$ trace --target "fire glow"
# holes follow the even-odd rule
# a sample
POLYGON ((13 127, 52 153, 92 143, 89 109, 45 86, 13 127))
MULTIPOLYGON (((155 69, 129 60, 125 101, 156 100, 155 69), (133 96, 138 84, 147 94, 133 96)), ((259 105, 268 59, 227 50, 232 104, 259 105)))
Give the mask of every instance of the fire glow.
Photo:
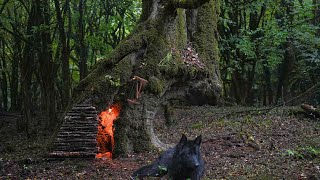
POLYGON ((96 158, 100 158, 104 159, 108 158, 111 159, 112 157, 112 153, 114 149, 114 132, 113 123, 117 118, 120 112, 120 107, 118 104, 114 104, 109 107, 104 111, 102 111, 99 115, 99 122, 98 127, 97 140, 98 154, 96 154, 96 158))

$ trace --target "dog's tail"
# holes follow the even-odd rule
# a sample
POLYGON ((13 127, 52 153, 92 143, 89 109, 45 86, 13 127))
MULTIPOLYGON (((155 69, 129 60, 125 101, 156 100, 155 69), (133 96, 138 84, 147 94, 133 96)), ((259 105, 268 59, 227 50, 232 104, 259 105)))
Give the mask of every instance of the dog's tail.
POLYGON ((145 177, 161 177, 168 173, 168 168, 169 164, 172 160, 172 158, 174 151, 174 149, 169 149, 159 156, 159 157, 156 161, 149 165, 144 166, 140 168, 133 173, 131 178, 134 179, 142 179, 145 177))
POLYGON ((144 166, 135 171, 132 176, 132 179, 139 179, 139 180, 149 176, 150 177, 160 177, 164 176, 167 172, 167 170, 164 166, 164 168, 158 167, 158 164, 156 162, 149 165, 144 166))

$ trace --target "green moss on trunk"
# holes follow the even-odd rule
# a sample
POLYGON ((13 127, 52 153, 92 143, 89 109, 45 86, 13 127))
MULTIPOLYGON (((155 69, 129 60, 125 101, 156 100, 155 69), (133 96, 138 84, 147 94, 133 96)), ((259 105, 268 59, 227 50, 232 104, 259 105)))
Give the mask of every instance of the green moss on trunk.
POLYGON ((197 27, 196 32, 194 35, 194 44, 197 51, 200 54, 201 60, 207 67, 207 72, 212 75, 216 74, 220 74, 215 71, 219 71, 219 57, 218 44, 217 40, 218 36, 217 24, 219 16, 219 1, 217 0, 213 1, 213 0, 208 3, 204 4, 202 7, 198 8, 197 19, 197 27))
POLYGON ((185 11, 186 10, 178 8, 180 9, 177 9, 177 29, 176 27, 177 31, 176 38, 178 41, 176 45, 179 49, 184 49, 187 43, 187 33, 186 20, 186 16, 185 11))

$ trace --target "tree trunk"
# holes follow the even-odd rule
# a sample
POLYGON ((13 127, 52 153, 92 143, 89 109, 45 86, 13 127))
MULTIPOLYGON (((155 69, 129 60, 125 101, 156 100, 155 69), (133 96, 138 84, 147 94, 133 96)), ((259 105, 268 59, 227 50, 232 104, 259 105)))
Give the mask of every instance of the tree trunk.
POLYGON ((34 74, 37 67, 37 62, 39 65, 38 78, 41 90, 41 109, 43 109, 47 118, 46 124, 48 128, 52 128, 52 126, 55 122, 55 106, 56 108, 55 99, 56 101, 54 83, 56 71, 56 66, 53 62, 52 58, 51 41, 50 34, 48 30, 49 26, 49 16, 48 1, 42 1, 38 0, 32 2, 29 17, 26 33, 28 38, 28 43, 25 47, 23 53, 23 58, 21 64, 21 80, 22 104, 23 120, 19 122, 19 127, 27 132, 29 136, 29 123, 33 121, 31 109, 33 109, 35 105, 32 100, 32 79, 34 74))
MULTIPOLYGON (((71 89, 70 78, 69 61, 70 49, 66 34, 64 27, 64 21, 62 17, 62 13, 60 9, 60 5, 58 0, 54 0, 54 1, 56 12, 57 21, 59 30, 59 38, 61 46, 61 55, 60 60, 61 58, 62 84, 63 89, 62 92, 62 107, 64 108, 68 105, 70 98, 71 89)), ((65 2, 69 4, 69 1, 65 2)), ((67 7, 69 6, 68 4, 67 7)))
POLYGON ((213 0, 190 0, 186 1, 170 0, 165 1, 149 0, 143 0, 143 9, 140 21, 133 33, 122 41, 107 59, 100 61, 86 78, 81 81, 75 90, 73 98, 73 104, 86 102, 90 102, 100 111, 115 103, 121 103, 121 112, 115 124, 115 155, 132 151, 142 151, 149 150, 152 145, 167 148, 153 133, 153 119, 160 109, 169 103, 180 103, 201 105, 206 104, 215 105, 219 103, 222 84, 220 79, 217 34, 217 23, 219 11, 219 0, 213 0), (132 99, 132 91, 135 87, 135 82, 130 79, 134 76, 140 76, 148 81, 142 94, 137 100, 138 104, 127 103, 127 99, 132 99), (186 52, 192 53, 193 61, 197 60, 197 52, 201 63, 192 64, 186 52), (188 42, 192 42, 192 47, 188 42))
POLYGON ((0 78, 2 93, 3 104, 3 108, 6 112, 8 109, 8 86, 7 69, 6 57, 5 50, 5 44, 4 40, 0 40, 1 46, 1 52, 2 52, 0 57, 1 61, 0 63, 0 67, 2 70, 1 72, 2 78, 0 78))
MULTIPOLYGON (((56 122, 56 115, 55 110, 56 106, 55 89, 54 85, 56 77, 57 65, 53 61, 52 56, 51 41, 50 32, 46 30, 42 30, 44 31, 39 31, 39 39, 40 37, 41 48, 38 52, 39 62, 40 66, 41 80, 41 84, 42 102, 44 102, 43 106, 45 109, 45 113, 48 117, 47 126, 48 129, 52 128, 56 122)), ((38 10, 39 25, 43 25, 48 28, 49 26, 49 5, 48 1, 42 1, 38 0, 37 5, 39 9, 38 10)))
POLYGON ((29 14, 28 21, 26 29, 27 41, 28 39, 29 44, 26 44, 23 50, 23 57, 21 61, 20 68, 21 75, 20 79, 21 91, 22 109, 21 107, 22 117, 24 118, 19 119, 18 123, 17 124, 17 129, 20 131, 26 132, 28 136, 29 132, 28 133, 29 129, 28 125, 32 120, 32 115, 31 111, 32 103, 32 92, 31 88, 32 80, 34 65, 34 57, 35 49, 34 45, 35 41, 35 37, 32 32, 32 29, 36 24, 35 20, 37 16, 37 13, 36 8, 34 3, 31 5, 31 9, 29 14))
POLYGON ((291 75, 294 69, 296 59, 294 51, 294 46, 292 41, 290 38, 284 43, 283 48, 285 49, 284 58, 280 66, 280 73, 278 85, 277 90, 277 98, 275 98, 279 101, 281 98, 281 102, 285 102, 287 100, 288 96, 290 93, 289 85, 291 80, 291 75))
POLYGON ((269 62, 265 60, 264 64, 263 65, 264 74, 265 78, 264 77, 265 81, 264 96, 263 105, 265 105, 265 106, 273 104, 273 93, 272 89, 271 76, 270 69, 268 63, 269 62))
MULTIPOLYGON (((316 26, 318 26, 320 22, 320 0, 313 0, 314 11, 314 15, 313 24, 316 26)), ((320 28, 318 28, 316 32, 316 36, 319 37, 320 35, 320 28)))
POLYGON ((279 76, 279 80, 277 90, 276 100, 278 101, 281 99, 282 102, 285 102, 290 94, 289 87, 293 71, 295 68, 296 60, 295 49, 294 51, 293 37, 292 39, 293 33, 291 28, 294 18, 294 2, 293 0, 285 1, 287 0, 282 0, 281 3, 281 8, 286 11, 282 12, 278 12, 278 25, 282 28, 287 28, 288 30, 288 36, 286 40, 282 45, 282 47, 284 50, 284 56, 281 64, 279 69, 280 71, 279 76))
MULTIPOLYGON (((11 77, 10 88, 11 106, 10 110, 15 111, 15 110, 19 110, 21 105, 20 101, 20 97, 18 89, 19 85, 19 64, 22 58, 22 44, 21 40, 17 37, 14 37, 13 54, 13 58, 11 68, 11 77)), ((11 24, 13 30, 16 31, 17 31, 18 27, 17 28, 17 18, 16 9, 14 12, 15 21, 16 21, 14 24, 11 24)))
POLYGON ((87 75, 88 71, 87 64, 87 59, 88 49, 85 42, 85 29, 84 22, 85 22, 84 18, 85 0, 80 0, 79 2, 78 11, 79 13, 78 24, 77 41, 78 39, 77 46, 77 52, 79 56, 80 59, 79 64, 80 76, 80 80, 84 79, 87 75))

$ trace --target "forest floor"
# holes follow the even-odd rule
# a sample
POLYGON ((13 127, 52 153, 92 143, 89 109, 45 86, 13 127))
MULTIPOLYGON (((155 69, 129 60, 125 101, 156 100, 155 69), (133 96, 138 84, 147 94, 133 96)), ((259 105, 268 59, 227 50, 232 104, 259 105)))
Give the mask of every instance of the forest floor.
MULTIPOLYGON (((191 140, 201 133, 203 137, 202 140, 201 151, 204 158, 206 171, 203 179, 320 179, 320 120, 295 113, 297 108, 279 108, 266 111, 240 107, 230 107, 226 108, 206 106, 200 107, 186 107, 174 109, 172 117, 174 123, 170 127, 166 126, 162 116, 158 116, 155 121, 156 133, 162 142, 174 144, 178 143, 182 133, 186 134, 191 140)), ((150 163, 161 153, 157 150, 144 153, 127 154, 112 160, 97 160, 69 159, 62 161, 51 161, 46 158, 50 146, 55 136, 34 130, 38 135, 28 139, 15 129, 17 117, 3 116, 0 119, 0 179, 125 179, 129 179, 132 172, 143 165, 150 163)))

